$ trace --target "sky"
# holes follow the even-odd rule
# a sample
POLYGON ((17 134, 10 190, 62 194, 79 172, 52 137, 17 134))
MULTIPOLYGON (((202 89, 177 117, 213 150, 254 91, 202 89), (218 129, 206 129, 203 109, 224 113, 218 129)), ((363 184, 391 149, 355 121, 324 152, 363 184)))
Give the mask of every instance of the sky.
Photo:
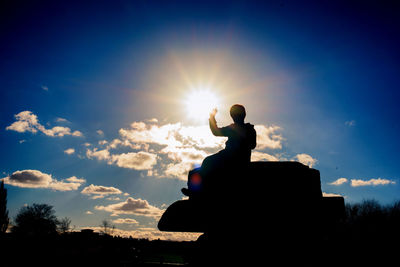
POLYGON ((230 124, 229 107, 237 102, 246 106, 246 121, 254 124, 257 132, 257 146, 252 155, 252 161, 298 161, 320 171, 322 192, 326 195, 342 195, 348 204, 372 198, 386 205, 399 199, 400 168, 397 161, 400 148, 399 106, 400 48, 400 30, 399 5, 388 1, 301 1, 191 1, 118 1, 3 1, 0 10, 0 144, 1 148, 0 175, 8 191, 8 208, 11 220, 25 204, 44 203, 54 206, 57 216, 70 218, 75 230, 98 227, 104 218, 115 225, 117 234, 136 237, 182 240, 193 240, 199 235, 186 233, 163 233, 156 229, 158 219, 167 206, 184 197, 179 190, 186 185, 187 170, 199 165, 206 156, 223 149, 225 139, 212 136, 208 126, 208 112, 214 104, 219 109, 216 118, 220 126, 230 124))

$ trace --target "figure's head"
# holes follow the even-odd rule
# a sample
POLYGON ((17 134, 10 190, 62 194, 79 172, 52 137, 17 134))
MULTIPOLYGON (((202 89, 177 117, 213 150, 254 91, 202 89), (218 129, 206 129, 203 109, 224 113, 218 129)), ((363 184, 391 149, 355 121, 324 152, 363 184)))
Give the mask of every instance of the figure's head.
POLYGON ((246 117, 246 112, 244 106, 237 104, 236 104, 232 106, 230 110, 230 114, 234 122, 241 123, 245 122, 244 121, 245 115, 246 117))

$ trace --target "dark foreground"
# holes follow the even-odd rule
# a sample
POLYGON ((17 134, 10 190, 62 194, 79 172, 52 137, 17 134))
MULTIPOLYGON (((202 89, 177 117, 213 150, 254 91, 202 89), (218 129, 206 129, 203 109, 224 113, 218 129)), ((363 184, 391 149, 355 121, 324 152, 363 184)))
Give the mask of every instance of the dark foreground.
POLYGON ((400 222, 400 202, 384 207, 374 201, 366 201, 361 204, 349 205, 345 206, 343 197, 325 197, 322 192, 319 171, 297 162, 252 162, 247 165, 233 165, 208 172, 202 168, 189 172, 188 187, 189 200, 178 200, 169 206, 158 223, 158 228, 162 231, 202 232, 207 233, 199 239, 190 263, 195 266, 228 265, 258 266, 260 265, 287 266, 336 266, 385 265, 394 260, 397 253, 400 222))
POLYGON ((181 242, 139 239, 129 238, 115 237, 93 233, 72 232, 58 235, 43 237, 19 237, 9 234, 1 240, 1 254, 0 266, 157 266, 161 264, 174 265, 187 265, 190 256, 195 249, 195 242, 181 242))
POLYGON ((196 242, 174 242, 157 240, 153 241, 128 238, 113 237, 94 233, 68 233, 60 235, 41 237, 20 237, 9 234, 1 238, 0 245, 0 266, 162 266, 227 266, 233 264, 244 266, 281 266, 285 265, 300 266, 392 266, 398 260, 400 233, 400 202, 387 206, 382 206, 374 201, 366 201, 360 204, 346 205, 346 217, 341 221, 322 230, 319 236, 307 238, 305 234, 301 240, 286 235, 282 240, 275 240, 251 238, 254 242, 245 244, 246 231, 233 233, 229 236, 220 237, 218 233, 214 236, 202 237, 196 242))
MULTIPOLYGON (((176 201, 165 211, 158 224, 159 230, 177 232, 206 232, 196 242, 184 242, 154 241, 115 237, 95 233, 91 230, 60 234, 55 231, 39 231, 37 225, 49 225, 41 223, 42 217, 32 220, 25 220, 26 224, 12 228, 13 234, 0 235, 0 266, 156 266, 163 265, 169 266, 318 266, 390 266, 398 260, 400 233, 400 201, 384 207, 375 201, 365 201, 360 204, 345 205, 342 197, 330 198, 322 195, 319 171, 295 162, 255 162, 246 167, 235 166, 213 173, 213 177, 201 175, 200 191, 191 190, 193 193, 187 201, 176 201)), ((34 207, 46 207, 41 204, 34 207)))

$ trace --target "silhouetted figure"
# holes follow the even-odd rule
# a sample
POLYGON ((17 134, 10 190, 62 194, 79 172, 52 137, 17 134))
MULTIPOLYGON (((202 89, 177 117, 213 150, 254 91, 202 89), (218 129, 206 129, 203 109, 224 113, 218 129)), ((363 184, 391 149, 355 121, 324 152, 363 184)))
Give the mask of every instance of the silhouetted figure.
MULTIPOLYGON (((220 128, 218 126, 215 117, 218 109, 214 109, 210 114, 209 123, 211 131, 215 136, 219 136, 228 137, 225 149, 224 149, 213 155, 206 157, 201 165, 200 174, 202 180, 203 188, 200 190, 205 190, 205 189, 213 177, 221 171, 225 170, 229 166, 233 166, 241 168, 250 162, 251 154, 251 150, 256 147, 256 132, 253 125, 249 123, 245 123, 244 121, 246 114, 244 106, 235 103, 230 110, 230 114, 234 122, 227 126, 220 128)), ((182 191, 185 195, 191 195, 190 189, 194 186, 189 179, 188 184, 189 189, 183 188, 182 191)))
POLYGON ((230 114, 234 122, 233 124, 220 128, 217 125, 215 117, 218 109, 214 109, 210 115, 209 123, 212 133, 216 136, 223 136, 228 138, 225 149, 215 154, 208 157, 204 160, 202 165, 203 169, 213 165, 213 163, 223 163, 229 161, 234 161, 235 163, 244 164, 250 162, 251 154, 251 150, 256 147, 256 132, 253 125, 249 123, 245 123, 244 121, 246 114, 245 108, 241 105, 235 104, 230 108, 230 114))
POLYGON ((257 266, 265 262, 264 256, 267 255, 271 264, 276 262, 280 265, 302 265, 309 262, 312 267, 318 260, 318 256, 324 248, 320 246, 322 238, 322 232, 335 226, 344 216, 344 197, 323 197, 319 171, 297 162, 250 162, 251 151, 256 145, 256 132, 253 125, 243 122, 246 114, 243 106, 233 105, 230 113, 235 123, 219 129, 215 119, 216 109, 210 115, 210 128, 214 135, 228 137, 225 149, 204 159, 201 167, 190 171, 188 179, 188 189, 182 189, 183 193, 189 195, 189 200, 179 200, 170 205, 159 220, 158 227, 161 231, 184 232, 200 232, 204 233, 198 240, 197 254, 193 260, 194 266, 223 265, 234 265, 257 266))
MULTIPOLYGON (((319 171, 297 162, 251 162, 244 167, 238 167, 233 164, 213 175, 211 181, 199 181, 201 188, 201 183, 206 182, 211 190, 207 189, 198 195, 191 195, 188 200, 179 200, 170 205, 162 216, 157 226, 161 231, 184 232, 197 232, 204 233, 199 240, 198 258, 194 259, 198 266, 208 266, 210 262, 219 261, 219 265, 224 266, 226 262, 233 263, 242 260, 245 266, 257 266, 264 262, 263 254, 271 258, 271 266, 278 258, 282 264, 292 261, 291 265, 304 261, 315 260, 318 255, 318 250, 324 248, 321 244, 322 232, 331 230, 344 217, 344 197, 323 197, 319 171), (246 262, 251 259, 254 264, 246 262), (218 191, 213 190, 218 187, 218 191)), ((197 180, 196 176, 200 176, 201 170, 190 170, 190 180, 197 180)))

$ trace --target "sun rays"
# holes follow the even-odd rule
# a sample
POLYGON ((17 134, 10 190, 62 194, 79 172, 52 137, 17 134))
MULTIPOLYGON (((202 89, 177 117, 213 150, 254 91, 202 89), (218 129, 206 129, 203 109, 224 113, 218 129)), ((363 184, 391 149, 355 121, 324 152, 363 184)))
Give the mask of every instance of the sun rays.
POLYGON ((184 99, 184 103, 186 110, 186 114, 190 119, 197 120, 201 120, 203 121, 208 118, 209 114, 214 108, 218 108, 220 104, 219 98, 210 89, 204 88, 198 88, 200 89, 195 89, 189 92, 187 96, 184 99))

